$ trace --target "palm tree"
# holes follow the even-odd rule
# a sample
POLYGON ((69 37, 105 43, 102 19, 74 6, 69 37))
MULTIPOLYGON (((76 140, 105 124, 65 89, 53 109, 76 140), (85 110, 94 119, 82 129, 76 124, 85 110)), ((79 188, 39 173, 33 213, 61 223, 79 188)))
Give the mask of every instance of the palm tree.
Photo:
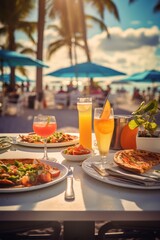
MULTIPOLYGON (((160 0, 158 0, 156 4, 154 5, 153 12, 155 13, 160 12, 160 0)), ((129 0, 129 3, 133 3, 137 0, 129 0)))
MULTIPOLYGON (((45 21, 45 0, 39 0, 38 3, 38 34, 37 51, 37 59, 42 60, 43 60, 43 37, 45 21)), ((36 91, 38 96, 40 96, 42 93, 43 86, 42 85, 43 81, 42 80, 42 68, 37 68, 36 86, 36 91)))
POLYGON ((158 0, 157 4, 154 6, 153 11, 155 13, 160 12, 160 0, 158 0))
POLYGON ((48 50, 51 53, 47 54, 50 56, 64 44, 68 46, 69 51, 69 55, 71 59, 71 64, 72 62, 73 55, 72 44, 75 52, 75 47, 79 47, 84 48, 87 58, 88 61, 91 61, 89 49, 87 41, 87 21, 88 19, 94 21, 94 23, 98 23, 101 29, 105 30, 106 31, 108 36, 109 36, 108 30, 106 25, 105 25, 103 21, 91 15, 88 15, 84 13, 84 9, 83 2, 82 0, 75 1, 71 0, 50 0, 48 5, 49 15, 52 18, 60 17, 60 27, 54 25, 54 29, 58 30, 58 32, 61 36, 61 40, 58 40, 50 44, 48 50), (81 43, 83 39, 84 44, 82 45, 81 43))
POLYGON ((112 0, 84 0, 87 2, 92 4, 93 6, 94 7, 95 7, 99 14, 102 20, 103 18, 104 20, 104 14, 106 8, 110 13, 112 13, 117 20, 121 20, 120 19, 117 7, 116 6, 112 0))
MULTIPOLYGON (((58 33, 58 39, 56 41, 52 42, 48 45, 47 58, 50 59, 50 58, 56 51, 65 46, 68 48, 68 56, 70 60, 71 65, 73 65, 73 62, 74 54, 72 50, 73 39, 72 38, 68 32, 67 28, 66 27, 66 20, 63 25, 63 23, 61 23, 61 26, 55 25, 49 25, 48 28, 52 29, 58 33)), ((81 43, 82 40, 81 36, 76 36, 75 46, 82 48, 80 49, 84 49, 84 47, 81 43)))
MULTIPOLYGON (((86 0, 86 2, 88 2, 92 3, 95 8, 97 9, 100 16, 103 21, 104 17, 104 12, 106 8, 107 10, 108 8, 109 12, 113 13, 113 14, 119 21, 119 16, 118 11, 115 4, 114 4, 112 0, 86 0)), ((85 44, 85 47, 87 55, 88 61, 90 61, 89 50, 87 40, 87 35, 86 31, 87 31, 85 19, 84 15, 84 5, 83 0, 79 0, 81 12, 81 18, 83 30, 83 36, 85 44)), ((107 32, 109 38, 109 34, 108 29, 106 25, 104 26, 102 21, 100 24, 101 29, 104 29, 104 27, 107 32)))
MULTIPOLYGON (((32 36, 32 34, 36 28, 36 23, 34 22, 27 22, 26 19, 30 12, 34 7, 34 1, 30 0, 13 0, 15 1, 10 0, 6 0, 4 1, 0 1, 0 21, 2 25, 0 29, 0 34, 2 34, 6 36, 6 41, 3 47, 10 50, 16 50, 16 49, 18 45, 16 42, 15 34, 17 30, 23 31, 29 38, 34 44, 35 42, 32 36)), ((14 88, 15 82, 14 78, 15 72, 15 68, 11 67, 11 84, 14 88)))

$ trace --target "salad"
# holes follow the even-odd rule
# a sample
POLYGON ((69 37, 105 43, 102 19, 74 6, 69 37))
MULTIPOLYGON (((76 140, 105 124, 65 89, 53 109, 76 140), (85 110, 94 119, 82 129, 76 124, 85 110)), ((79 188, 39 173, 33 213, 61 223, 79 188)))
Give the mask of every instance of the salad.
MULTIPOLYGON (((56 132, 54 133, 50 136, 47 139, 47 143, 59 143, 72 141, 76 139, 77 137, 72 135, 60 132, 56 132)), ((19 136, 21 140, 21 141, 31 143, 43 143, 44 141, 44 139, 36 134, 34 133, 26 135, 19 135, 19 136)))
POLYGON ((0 186, 3 187, 28 187, 45 183, 50 182, 55 178, 59 176, 60 175, 60 171, 58 168, 54 168, 49 165, 42 162, 36 159, 34 160, 27 159, 23 161, 17 160, 19 159, 11 160, 7 159, 6 161, 0 160, 0 186))

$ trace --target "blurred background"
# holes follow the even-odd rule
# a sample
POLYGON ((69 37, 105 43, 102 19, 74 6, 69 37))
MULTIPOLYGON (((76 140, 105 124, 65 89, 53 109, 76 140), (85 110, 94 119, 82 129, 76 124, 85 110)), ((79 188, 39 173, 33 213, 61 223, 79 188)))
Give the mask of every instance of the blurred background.
MULTIPOLYGON (((74 0, 6 0, 0 2, 0 100, 0 106, 5 105, 3 102, 4 96, 16 91, 20 95, 26 96, 23 100, 23 110, 27 108, 32 109, 57 108, 55 101, 56 94, 61 90, 68 93, 71 86, 73 90, 78 90, 80 93, 92 95, 96 93, 91 92, 91 87, 98 89, 103 94, 101 104, 103 104, 105 96, 109 88, 113 96, 115 108, 132 111, 136 108, 132 105, 138 104, 143 100, 149 99, 148 94, 160 101, 160 96, 160 23, 159 19, 160 13, 160 0, 154 0, 150 1, 142 0, 74 0), (74 76, 57 76, 53 73, 57 70, 86 62, 90 62, 113 70, 123 74, 107 74, 103 77, 94 73, 92 77, 86 74, 83 78, 77 74, 79 70, 75 70, 74 76), (43 66, 37 68, 37 61, 34 65, 29 66, 25 63, 19 62, 11 65, 10 61, 3 58, 1 53, 5 50, 18 53, 35 61, 40 60, 43 66), (134 81, 131 75, 139 73, 146 73, 147 70, 157 70, 157 75, 156 79, 149 76, 134 81), (45 96, 45 102, 41 103, 45 96), (88 92, 85 93, 86 88, 88 92)), ((68 111, 72 107, 67 103, 69 105, 61 104, 61 108, 68 107, 68 111)), ((100 95, 96 99, 100 100, 100 95)), ((5 110, 3 115, 6 115, 5 110)))

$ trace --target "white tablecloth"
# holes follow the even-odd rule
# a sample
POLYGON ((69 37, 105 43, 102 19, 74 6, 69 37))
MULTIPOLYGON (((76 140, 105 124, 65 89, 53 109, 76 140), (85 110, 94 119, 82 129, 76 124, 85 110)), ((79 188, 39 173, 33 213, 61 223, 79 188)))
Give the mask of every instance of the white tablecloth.
MULTIPOLYGON (((59 163, 66 165, 71 165, 73 168, 75 197, 75 201, 69 202, 65 201, 64 197, 64 193, 66 186, 66 180, 49 187, 43 189, 20 193, 0 193, 0 220, 64 220, 68 221, 83 220, 89 221, 90 220, 150 220, 148 221, 156 220, 160 220, 160 206, 159 202, 160 198, 160 190, 141 190, 119 187, 104 183, 92 178, 85 173, 79 163, 72 162, 68 162, 61 156, 60 151, 63 148, 48 148, 49 157, 55 157, 59 163)), ((0 153, 0 158, 15 158, 17 157, 26 158, 34 157, 41 158, 43 154, 43 148, 32 148, 16 145, 16 147, 0 153)))

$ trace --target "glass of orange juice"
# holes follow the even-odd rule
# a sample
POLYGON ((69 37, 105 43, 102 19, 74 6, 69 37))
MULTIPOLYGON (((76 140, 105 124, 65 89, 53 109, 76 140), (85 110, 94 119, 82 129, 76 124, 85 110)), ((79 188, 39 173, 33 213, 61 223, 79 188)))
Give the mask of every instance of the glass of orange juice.
POLYGON ((112 137, 114 128, 114 117, 113 110, 111 107, 109 114, 108 113, 106 117, 105 114, 102 118, 103 108, 95 108, 94 111, 94 130, 97 142, 97 144, 100 156, 101 156, 101 162, 103 166, 107 161, 107 157, 110 147, 112 137))
POLYGON ((80 144, 89 149, 92 149, 92 98, 87 97, 85 98, 78 98, 77 105, 79 121, 79 130, 80 140, 80 144))
POLYGON ((35 116, 33 122, 33 129, 35 133, 44 139, 44 155, 42 159, 43 160, 49 160, 47 152, 47 137, 51 136, 56 130, 57 128, 56 120, 55 116, 39 115, 37 116, 35 116))

